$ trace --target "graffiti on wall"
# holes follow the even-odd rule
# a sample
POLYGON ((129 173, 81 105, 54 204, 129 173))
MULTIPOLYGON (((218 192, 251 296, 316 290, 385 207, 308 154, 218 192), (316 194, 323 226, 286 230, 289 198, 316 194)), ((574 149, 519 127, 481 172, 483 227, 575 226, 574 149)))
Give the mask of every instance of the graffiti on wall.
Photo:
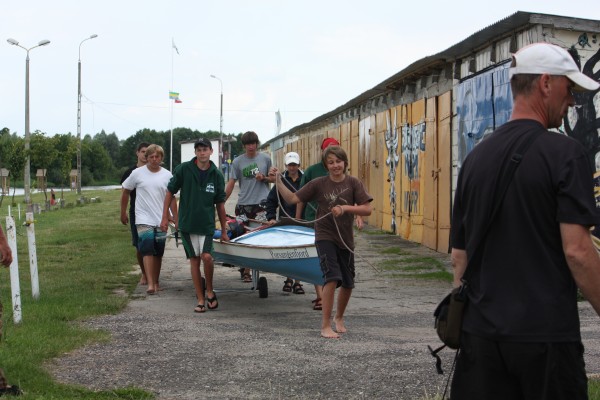
POLYGON ((406 190, 403 195, 404 207, 404 211, 410 214, 418 213, 418 203, 419 199, 418 182, 411 182, 411 190, 406 190))
POLYGON ((495 68, 468 79, 459 84, 457 90, 457 107, 458 129, 458 156, 460 164, 474 147, 497 127, 509 120, 512 107, 512 99, 508 74, 509 63, 506 63, 495 68))
MULTIPOLYGON (((457 152, 461 163, 468 153, 487 135, 499 126, 509 120, 512 108, 512 96, 508 74, 510 63, 505 63, 495 68, 477 75, 460 83, 457 89, 457 108, 459 147, 457 152)), ((600 94, 596 92, 574 92, 576 106, 571 108, 564 118, 563 125, 559 131, 580 141, 588 151, 590 162, 595 171, 600 171, 600 94)), ((588 51, 591 46, 587 34, 583 32, 569 50, 578 65, 585 74, 597 80, 600 80, 600 70, 596 70, 600 61, 600 49, 593 53, 582 67, 580 54, 576 46, 588 51)))
POLYGON ((419 159, 419 151, 425 151, 424 135, 425 131, 425 123, 422 122, 412 126, 407 124, 402 127, 402 151, 404 158, 405 172, 410 180, 418 179, 419 159))
POLYGON ((396 110, 394 109, 393 123, 391 122, 389 113, 386 113, 387 125, 387 129, 385 133, 385 141, 388 154, 386 161, 386 165, 388 166, 388 178, 390 185, 389 199, 391 207, 391 213, 392 217, 391 222, 391 229, 392 233, 396 234, 396 189, 395 185, 396 169, 399 161, 398 146, 399 139, 398 134, 396 114, 396 110))
MULTIPOLYGON (((598 115, 600 111, 600 92, 574 92, 574 98, 576 106, 569 109, 569 113, 564 117, 563 124, 564 133, 574 138, 583 144, 587 151, 592 168, 597 172, 600 170, 600 119, 598 115)), ((600 79, 600 71, 594 72, 600 60, 600 49, 587 60, 582 69, 582 72, 596 80, 600 79)), ((581 69, 580 55, 574 46, 569 50, 581 69)), ((583 39, 581 35, 577 43, 590 46, 587 40, 587 34, 583 39)))
POLYGON ((414 213, 418 213, 420 177, 419 176, 419 162, 420 152, 425 152, 425 122, 421 122, 412 126, 408 124, 402 126, 402 152, 404 160, 404 173, 410 183, 408 190, 404 190, 403 195, 403 211, 410 214, 414 213))
MULTIPOLYGON (((567 135, 572 137, 579 141, 585 148, 588 154, 588 159, 592 168, 595 172, 594 177, 594 190, 597 207, 600 207, 600 96, 600 92, 573 92, 576 106, 569 109, 569 113, 564 117, 562 131, 567 135)), ((600 48, 589 58, 581 69, 581 58, 575 44, 569 50, 569 51, 584 74, 589 76, 596 80, 600 80, 600 71, 594 72, 600 61, 600 48)), ((582 50, 591 47, 586 33, 583 33, 579 36, 577 44, 582 50)), ((600 241, 596 240, 600 237, 600 227, 596 227, 593 232, 594 233, 596 246, 600 249, 600 241)))
MULTIPOLYGON (((509 119, 512 108, 512 96, 508 74, 509 62, 501 66, 468 79, 458 85, 457 98, 458 133, 459 141, 458 156, 460 164, 472 148, 490 133, 509 119)), ((573 92, 576 106, 570 108, 568 113, 563 120, 563 124, 558 131, 574 138, 582 143, 588 153, 590 165, 595 172, 595 189, 597 205, 600 206, 600 92, 573 92)), ((582 33, 569 50, 582 72, 596 80, 600 80, 600 49, 593 51, 586 33, 582 33), (582 67, 580 51, 585 51, 592 54, 582 67)), ((594 233, 600 238, 600 229, 594 233)))

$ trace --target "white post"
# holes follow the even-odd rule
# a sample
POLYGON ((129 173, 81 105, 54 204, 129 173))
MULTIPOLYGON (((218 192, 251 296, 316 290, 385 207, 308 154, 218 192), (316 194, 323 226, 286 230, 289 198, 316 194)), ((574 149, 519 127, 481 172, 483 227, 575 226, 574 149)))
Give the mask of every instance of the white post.
POLYGON ((13 217, 6 217, 6 229, 7 239, 13 256, 13 260, 10 266, 11 287, 13 311, 13 320, 15 324, 19 324, 22 320, 21 311, 21 306, 20 287, 18 269, 17 245, 16 230, 16 226, 13 217))
POLYGON ((28 245, 30 265, 31 285, 32 293, 32 297, 37 300, 40 294, 39 291, 39 281, 38 276, 37 257, 35 237, 34 221, 34 217, 33 213, 27 213, 26 218, 28 245))
POLYGON ((12 216, 11 211, 11 205, 8 205, 8 216, 12 216))

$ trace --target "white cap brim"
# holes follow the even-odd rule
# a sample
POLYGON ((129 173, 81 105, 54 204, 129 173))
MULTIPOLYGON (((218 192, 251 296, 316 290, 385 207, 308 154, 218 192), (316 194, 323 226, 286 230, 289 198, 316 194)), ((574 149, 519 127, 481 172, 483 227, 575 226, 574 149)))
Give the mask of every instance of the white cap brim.
POLYGON ((580 91, 597 91, 600 87, 600 83, 580 72, 573 72, 566 75, 566 77, 570 79, 575 85, 575 90, 580 91))
POLYGON ((533 43, 522 48, 513 55, 513 63, 509 70, 509 79, 518 74, 548 74, 552 75, 565 76, 575 84, 574 90, 579 91, 597 91, 600 87, 600 83, 582 73, 579 66, 575 61, 572 55, 565 49, 559 46, 548 43, 533 43))

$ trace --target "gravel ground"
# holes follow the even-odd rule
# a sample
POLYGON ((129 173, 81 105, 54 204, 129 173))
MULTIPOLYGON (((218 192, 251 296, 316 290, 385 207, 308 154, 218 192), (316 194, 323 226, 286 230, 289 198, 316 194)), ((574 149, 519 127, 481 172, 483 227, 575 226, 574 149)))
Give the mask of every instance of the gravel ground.
MULTIPOLYGON (((315 291, 309 286, 305 295, 285 294, 281 291, 283 277, 266 273, 269 284, 269 298, 261 299, 242 282, 236 269, 217 266, 215 283, 220 303, 218 310, 197 314, 193 313, 195 300, 188 268, 182 251, 170 243, 165 256, 162 279, 165 289, 160 295, 147 297, 142 287, 137 288, 134 298, 122 314, 102 317, 84 323, 91 328, 108 330, 112 336, 111 342, 88 346, 53 361, 49 368, 58 381, 96 389, 108 389, 131 386, 141 387, 156 393, 158 399, 192 399, 203 398, 226 399, 424 399, 443 392, 445 375, 435 373, 433 358, 428 354, 427 345, 439 345, 432 326, 432 312, 439 299, 450 289, 447 283, 392 277, 384 272, 377 272, 360 257, 357 261, 357 284, 347 312, 348 333, 339 340, 328 340, 319 337, 320 315, 310 307, 315 291)), ((380 254, 387 247, 401 247, 412 253, 437 258, 448 267, 448 257, 392 236, 360 233, 357 238, 357 253, 374 265, 396 256, 380 254)), ((600 336, 597 328, 598 318, 586 302, 580 306, 588 373, 600 373, 600 336)), ((442 351, 443 366, 449 370, 453 352, 442 351)))
MULTIPOLYGON (((146 297, 143 286, 137 288, 133 299, 121 314, 101 317, 85 322, 86 327, 109 330, 113 338, 110 342, 85 347, 54 361, 49 368, 58 381, 96 389, 108 389, 135 385, 153 391, 159 399, 189 399, 204 398, 227 399, 258 398, 339 399, 417 399, 443 391, 444 377, 435 373, 434 360, 428 355, 427 345, 439 345, 432 327, 432 309, 449 287, 447 283, 394 278, 383 272, 377 273, 364 259, 375 266, 383 259, 397 256, 380 254, 382 249, 390 246, 407 248, 409 252, 436 257, 447 264, 448 256, 433 252, 393 236, 360 233, 357 238, 357 282, 347 313, 348 332, 339 341, 320 338, 320 313, 312 310, 313 288, 306 284, 306 295, 282 293, 283 277, 266 273, 269 285, 269 298, 259 299, 257 291, 248 290, 250 284, 241 283, 237 269, 217 266, 215 282, 220 303, 218 310, 194 314, 195 299, 187 262, 181 249, 169 243, 164 259, 161 281, 165 290, 158 295, 146 297)), ((444 363, 449 365, 453 353, 443 352, 444 363)))
MULTIPOLYGON (((282 399, 427 399, 443 392, 446 375, 438 375, 435 370, 435 360, 428 354, 427 345, 436 346, 440 344, 434 332, 432 313, 438 302, 450 289, 450 283, 397 276, 388 271, 375 271, 371 266, 399 256, 381 253, 385 248, 398 247, 409 253, 438 259, 450 271, 449 256, 434 252, 393 235, 365 233, 356 236, 357 270, 356 286, 347 311, 346 322, 349 331, 339 340, 320 338, 320 313, 312 310, 313 287, 305 284, 306 295, 287 294, 281 291, 284 278, 273 274, 260 274, 268 279, 269 297, 260 299, 257 291, 248 290, 251 284, 242 283, 237 269, 220 266, 215 267, 215 282, 220 304, 218 310, 197 314, 192 311, 196 303, 188 266, 183 250, 170 241, 164 257, 161 284, 165 290, 154 296, 146 296, 144 287, 137 287, 132 300, 121 314, 101 317, 85 322, 86 327, 107 330, 113 336, 110 342, 88 346, 54 360, 47 367, 58 381, 98 390, 135 386, 154 392, 158 399, 282 399)), ((581 319, 588 373, 600 374, 600 335, 598 331, 598 318, 588 303, 581 303, 581 319)), ((454 353, 446 349, 440 353, 445 370, 449 371, 454 353)))

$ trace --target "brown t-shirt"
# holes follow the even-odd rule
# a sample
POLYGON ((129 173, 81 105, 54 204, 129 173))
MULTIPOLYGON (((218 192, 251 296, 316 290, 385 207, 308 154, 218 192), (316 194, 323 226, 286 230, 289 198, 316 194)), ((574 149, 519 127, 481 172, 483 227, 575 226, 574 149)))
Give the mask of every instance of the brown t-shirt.
POLYGON ((335 219, 331 214, 320 220, 324 215, 329 214, 332 208, 338 205, 360 205, 374 200, 366 191, 362 182, 353 176, 346 175, 342 182, 335 182, 328 176, 318 178, 309 182, 296 193, 301 202, 306 203, 310 201, 316 201, 318 204, 318 211, 315 226, 315 241, 324 240, 332 241, 342 248, 346 248, 345 243, 350 249, 354 249, 353 228, 354 214, 350 213, 345 213, 341 216, 335 219))

